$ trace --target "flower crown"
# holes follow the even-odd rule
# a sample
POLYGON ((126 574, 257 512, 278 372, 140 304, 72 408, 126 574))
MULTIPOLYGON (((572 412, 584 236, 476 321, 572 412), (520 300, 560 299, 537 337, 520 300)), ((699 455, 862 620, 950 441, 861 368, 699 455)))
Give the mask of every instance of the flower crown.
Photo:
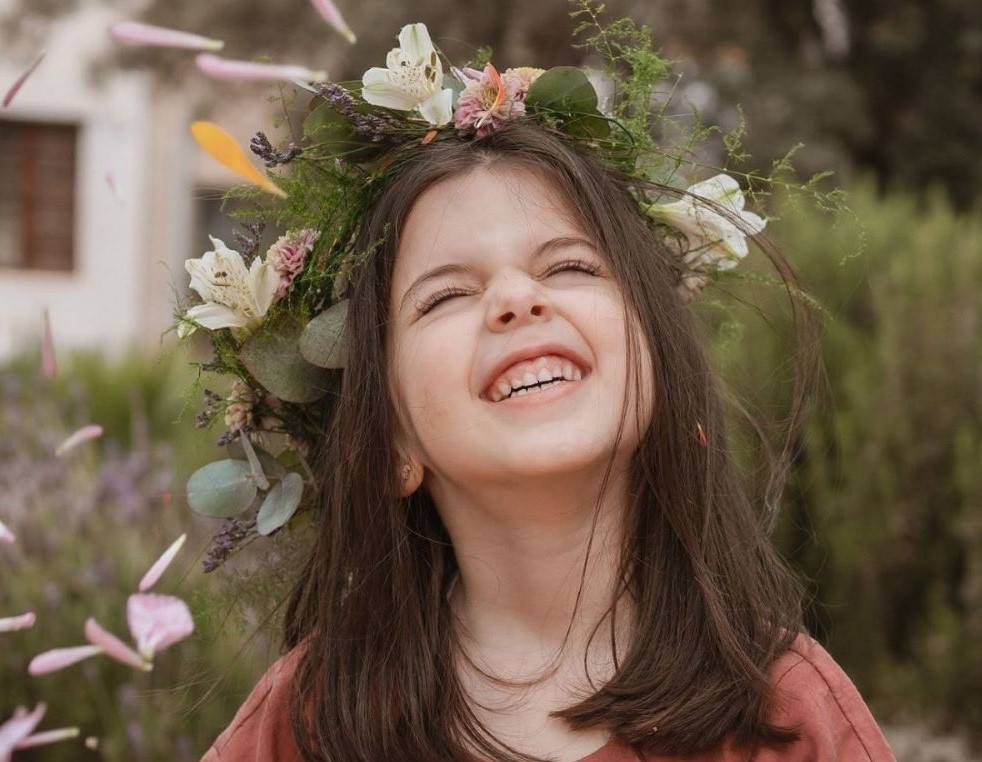
MULTIPOLYGON (((306 512, 311 472, 305 459, 316 432, 317 408, 343 368, 347 285, 360 261, 372 253, 354 250, 358 228, 394 165, 411 152, 443 139, 481 139, 515 119, 537 124, 582 145, 647 188, 669 179, 677 187, 682 155, 691 155, 692 135, 684 136, 685 149, 674 152, 655 142, 654 131, 665 132, 650 110, 652 81, 663 77, 668 65, 652 49, 645 30, 623 27, 603 30, 608 60, 633 67, 627 78, 612 67, 605 80, 614 94, 602 99, 588 73, 574 67, 497 69, 489 62, 446 68, 423 23, 404 26, 383 67, 370 68, 359 83, 330 83, 323 72, 222 59, 208 52, 197 57, 199 68, 216 77, 303 78, 312 96, 301 139, 277 148, 259 131, 249 146, 269 169, 290 165, 272 177, 257 170, 230 136, 211 122, 195 122, 191 132, 203 149, 251 183, 260 221, 239 237, 241 252, 212 237, 213 249, 185 264, 200 303, 180 311, 177 328, 182 339, 200 328, 209 331, 216 359, 203 368, 235 377, 228 396, 205 390, 205 408, 196 421, 203 428, 222 416, 227 429, 217 443, 230 446, 233 456, 207 465, 192 474, 186 489, 190 506, 198 513, 227 520, 204 564, 210 571, 247 537, 272 534, 306 512), (285 232, 263 254, 257 250, 267 220, 285 232)), ((738 182, 727 174, 716 174, 666 199, 638 189, 638 210, 678 256, 679 294, 687 302, 719 273, 733 268, 748 252, 747 236, 762 231, 766 221, 747 210, 738 182)), ((592 12, 586 0, 580 13, 592 12)))

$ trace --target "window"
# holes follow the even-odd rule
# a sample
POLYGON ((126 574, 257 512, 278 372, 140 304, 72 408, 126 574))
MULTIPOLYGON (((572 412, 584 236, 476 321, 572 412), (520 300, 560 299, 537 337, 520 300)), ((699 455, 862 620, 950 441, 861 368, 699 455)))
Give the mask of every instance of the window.
POLYGON ((56 271, 71 271, 74 266, 74 232, 76 159, 78 127, 72 124, 38 123, 0 120, 0 268, 11 268, 56 271))

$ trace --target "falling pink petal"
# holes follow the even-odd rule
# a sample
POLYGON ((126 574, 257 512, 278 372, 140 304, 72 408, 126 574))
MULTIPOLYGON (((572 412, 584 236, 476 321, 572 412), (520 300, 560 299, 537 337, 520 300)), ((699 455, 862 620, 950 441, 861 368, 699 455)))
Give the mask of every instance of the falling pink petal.
POLYGON ((16 538, 15 536, 4 523, 0 520, 0 542, 13 543, 15 542, 16 538))
POLYGON ((351 44, 356 43, 356 36, 346 22, 336 5, 332 0, 312 0, 312 4, 322 17, 351 44))
POLYGON ((176 597, 156 594, 134 594, 129 597, 127 604, 127 620, 138 649, 145 659, 151 660, 156 653, 185 638, 192 634, 194 627, 193 620, 186 604, 176 597))
POLYGON ((186 534, 182 534, 160 557, 149 569, 141 580, 138 588, 141 593, 146 592, 155 585, 181 548, 186 540, 186 534))
POLYGON ((327 75, 325 71, 314 71, 302 66, 263 63, 226 59, 208 53, 198 54, 195 60, 198 68, 207 75, 216 79, 246 81, 326 81, 327 75))
POLYGON ((81 444, 92 439, 97 438, 103 434, 103 428, 98 425, 88 425, 78 430, 71 435, 59 445, 55 452, 55 456, 60 456, 81 444))
POLYGON ((46 704, 40 703, 30 713, 23 707, 18 707, 12 718, 0 725, 0 762, 9 762, 14 749, 26 738, 30 736, 45 714, 46 704))
POLYGON ((41 366, 43 377, 50 380, 56 375, 57 367, 53 337, 51 329, 49 312, 46 307, 43 312, 42 325, 41 366))
POLYGON ((225 46, 223 41, 210 38, 195 34, 173 29, 135 22, 118 22, 109 27, 109 33, 118 42, 128 45, 139 45, 178 48, 203 51, 219 51, 225 46))
POLYGON ((7 91, 0 103, 3 108, 7 108, 26 81, 40 64, 46 53, 42 51, 33 62, 15 81, 7 91))
POLYGON ((4 618, 0 618, 0 633, 17 631, 32 628, 36 621, 36 615, 32 612, 28 612, 22 615, 4 618))
POLYGON ((111 171, 107 171, 104 177, 106 184, 114 198, 120 205, 125 204, 125 200, 120 190, 116 181, 115 174, 111 171))
POLYGON ((25 749, 55 743, 80 737, 80 730, 78 727, 66 727, 64 728, 54 729, 32 734, 17 744, 16 749, 25 749))
POLYGON ((104 649, 93 645, 79 646, 53 649, 42 653, 34 657, 28 665, 28 673, 33 676, 41 676, 67 667, 102 653, 104 649))
POLYGON ((149 671, 153 668, 151 663, 143 658, 135 651, 116 636, 106 630, 93 618, 89 618, 85 624, 85 636, 93 645, 97 646, 109 656, 126 665, 145 671, 149 671))

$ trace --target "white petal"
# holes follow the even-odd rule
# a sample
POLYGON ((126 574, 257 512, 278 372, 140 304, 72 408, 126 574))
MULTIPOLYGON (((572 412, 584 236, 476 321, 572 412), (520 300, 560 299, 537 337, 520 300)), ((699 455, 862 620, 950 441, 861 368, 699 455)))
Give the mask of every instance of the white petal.
POLYGON ((185 318, 193 321, 205 328, 212 330, 223 328, 236 328, 245 327, 248 323, 247 317, 223 305, 212 302, 208 302, 191 308, 185 313, 185 318))
POLYGON ((374 67, 365 72, 362 80, 363 86, 362 95, 365 101, 370 104, 405 111, 413 110, 418 105, 418 99, 398 87, 393 83, 390 71, 384 68, 374 67))
POLYGON ((452 119, 453 113, 452 104, 453 90, 448 88, 442 90, 421 103, 419 107, 422 115, 431 125, 437 126, 441 126, 448 123, 452 119))
POLYGON ((399 36, 400 47, 406 56, 416 62, 427 62, 434 51, 434 47, 425 24, 420 23, 403 26, 399 36))
POLYGON ((744 199, 738 183, 733 177, 725 174, 719 174, 704 181, 694 184, 687 189, 690 194, 706 199, 739 211, 744 205, 744 199))
POLYGON ((280 274, 264 260, 258 257, 253 262, 249 272, 249 287, 255 303, 256 317, 262 317, 267 313, 274 300, 276 292, 281 282, 280 274))
POLYGON ((751 234, 756 234, 762 232, 766 225, 766 220, 754 213, 750 212, 741 212, 740 217, 747 232, 751 234))

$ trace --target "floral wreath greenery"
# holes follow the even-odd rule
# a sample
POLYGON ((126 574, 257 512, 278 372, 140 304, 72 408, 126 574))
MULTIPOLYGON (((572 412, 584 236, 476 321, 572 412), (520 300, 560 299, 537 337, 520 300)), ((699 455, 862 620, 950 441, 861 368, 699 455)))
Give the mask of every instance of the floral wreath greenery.
MULTIPOLYGON (((701 171, 696 149, 718 130, 672 116, 666 105, 652 109, 652 93, 670 83, 671 64, 654 49, 647 29, 625 19, 602 25, 592 0, 572 0, 584 47, 603 57, 604 70, 591 72, 565 65, 547 70, 525 67, 498 72, 487 53, 461 69, 446 62, 422 23, 404 26, 383 67, 371 67, 359 82, 329 82, 321 71, 224 60, 208 53, 198 57, 199 68, 216 77, 288 77, 312 95, 300 140, 276 147, 258 131, 249 147, 273 172, 259 173, 228 133, 210 122, 195 122, 191 132, 203 149, 251 183, 232 192, 253 203, 249 235, 238 235, 241 252, 212 237, 213 250, 185 263, 200 304, 180 309, 176 331, 182 339, 200 328, 208 331, 215 359, 201 368, 235 378, 227 396, 205 389, 205 407, 196 424, 206 428, 220 417, 227 428, 217 443, 230 448, 231 456, 199 468, 187 482, 188 503, 196 513, 226 520, 205 561, 206 570, 214 569, 245 541, 258 535, 269 535, 313 512, 312 473, 306 462, 327 393, 338 388, 345 355, 344 328, 348 284, 368 252, 354 248, 360 224, 394 168, 440 140, 480 139, 512 120, 532 121, 595 154, 608 164, 640 182, 634 190, 640 213, 678 256, 679 294, 687 302, 711 281, 727 275, 748 252, 747 236, 763 231, 765 219, 747 210, 738 180, 722 172, 685 188, 683 170, 701 171), (271 223, 284 232, 263 254, 258 251, 264 227, 271 223), (669 200, 651 190, 656 184, 679 189, 669 200)), ((790 169, 788 155, 768 177, 742 175, 758 190, 774 186, 777 175, 790 169)), ((739 130, 722 141, 732 157, 739 153, 739 130)), ((827 205, 836 201, 813 190, 819 176, 804 186, 827 205)))

